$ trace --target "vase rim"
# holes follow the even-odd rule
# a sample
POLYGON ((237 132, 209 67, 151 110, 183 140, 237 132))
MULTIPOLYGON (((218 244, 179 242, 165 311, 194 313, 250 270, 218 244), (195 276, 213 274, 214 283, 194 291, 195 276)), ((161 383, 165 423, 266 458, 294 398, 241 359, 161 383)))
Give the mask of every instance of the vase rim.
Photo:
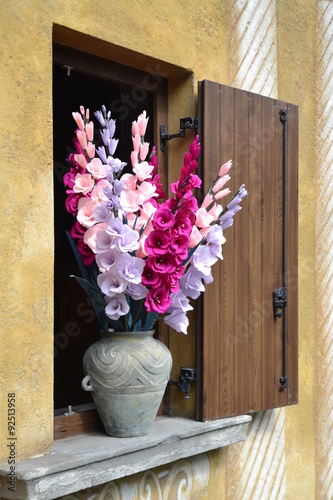
POLYGON ((155 330, 150 330, 144 331, 138 330, 140 331, 116 331, 110 328, 106 331, 102 331, 101 329, 100 334, 105 337, 110 336, 124 336, 128 337, 133 336, 153 336, 155 332, 155 330))

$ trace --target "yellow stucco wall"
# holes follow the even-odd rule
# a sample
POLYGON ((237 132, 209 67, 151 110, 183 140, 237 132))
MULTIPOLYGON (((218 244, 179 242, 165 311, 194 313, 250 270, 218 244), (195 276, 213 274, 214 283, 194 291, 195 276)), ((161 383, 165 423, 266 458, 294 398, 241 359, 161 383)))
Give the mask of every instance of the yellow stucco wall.
MULTIPOLYGON (((235 24, 240 22, 242 11, 237 0, 190 1, 178 0, 123 0, 104 2, 100 0, 22 0, 18 2, 3 0, 1 9, 0 32, 1 71, 0 75, 1 163, 0 173, 2 207, 0 297, 1 304, 0 371, 0 463, 6 463, 6 446, 3 437, 7 435, 6 398, 7 392, 16 392, 17 416, 18 459, 50 452, 52 442, 53 396, 52 381, 53 351, 53 260, 52 137, 52 31, 55 24, 191 71, 194 77, 171 78, 169 84, 169 128, 176 131, 180 116, 194 114, 196 107, 196 81, 208 79, 227 84, 235 84, 234 71, 239 61, 234 59, 235 49, 230 42, 235 40, 235 24)), ((299 105, 300 116, 299 181, 299 291, 300 389, 298 406, 287 409, 284 414, 286 490, 287 498, 315 498, 315 395, 316 389, 315 366, 315 291, 314 246, 315 212, 316 116, 317 55, 316 38, 317 1, 313 0, 266 1, 266 5, 275 12, 276 32, 278 97, 299 105)), ((224 480, 226 453, 222 450, 208 454, 211 466, 211 477, 205 494, 208 499, 225 498, 219 486, 219 496, 214 496, 217 484, 224 480)), ((170 165, 179 165, 187 144, 170 142, 170 165)), ((173 340, 190 346, 191 340, 189 335, 185 340, 173 340)), ((175 355, 175 367, 180 362, 175 355)), ((246 29, 252 30, 250 21, 246 29)))

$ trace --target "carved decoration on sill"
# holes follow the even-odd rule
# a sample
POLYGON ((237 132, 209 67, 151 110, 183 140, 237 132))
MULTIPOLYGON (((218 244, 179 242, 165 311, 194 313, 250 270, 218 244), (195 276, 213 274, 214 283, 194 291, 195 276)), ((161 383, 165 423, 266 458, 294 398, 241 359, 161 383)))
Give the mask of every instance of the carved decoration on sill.
POLYGON ((209 484, 211 472, 209 456, 205 453, 164 466, 125 478, 110 482, 100 487, 92 488, 73 494, 63 497, 63 500, 125 500, 130 497, 133 500, 161 500, 165 499, 182 500, 190 500, 193 498, 199 498, 208 497, 209 493, 209 484))

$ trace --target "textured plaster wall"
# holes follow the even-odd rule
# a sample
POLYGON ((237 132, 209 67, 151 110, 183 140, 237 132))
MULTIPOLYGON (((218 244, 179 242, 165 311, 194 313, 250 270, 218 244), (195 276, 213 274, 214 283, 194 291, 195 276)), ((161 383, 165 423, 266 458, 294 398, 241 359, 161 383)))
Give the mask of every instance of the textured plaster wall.
MULTIPOLYGON (((100 0, 22 0, 18 3, 6 0, 1 3, 0 42, 1 71, 0 75, 1 163, 0 175, 3 213, 0 239, 1 279, 0 294, 1 308, 0 329, 0 463, 6 463, 6 393, 15 392, 17 396, 17 447, 18 459, 49 452, 52 444, 53 284, 52 114, 52 32, 54 23, 194 72, 193 77, 169 78, 169 130, 177 130, 180 115, 194 114, 196 107, 196 81, 204 78, 258 91, 256 85, 268 67, 272 50, 276 57, 272 67, 277 77, 271 94, 299 105, 300 118, 299 153, 299 279, 300 401, 297 407, 287 408, 276 420, 275 415, 262 415, 257 428, 264 424, 263 432, 256 435, 254 426, 247 445, 249 453, 231 447, 227 454, 222 450, 192 460, 187 470, 194 470, 203 490, 195 489, 198 498, 251 498, 233 492, 243 492, 242 480, 255 452, 258 462, 257 482, 267 479, 272 460, 270 444, 276 430, 283 433, 284 443, 279 460, 282 468, 283 488, 273 488, 268 498, 315 498, 315 478, 319 468, 327 467, 322 473, 332 485, 332 464, 322 459, 315 467, 316 393, 315 351, 316 327, 314 247, 315 221, 315 192, 317 85, 317 67, 319 59, 316 34, 317 4, 316 0, 250 0, 178 1, 124 0, 104 2, 100 0), (253 52, 263 52, 263 45, 256 46, 251 35, 247 50, 241 55, 241 35, 270 32, 274 28, 272 44, 262 66, 254 66, 253 52), (236 79, 240 69, 246 65, 253 76, 252 82, 236 79), (254 14, 244 23, 248 5, 254 7, 254 14), (272 21, 264 28, 267 14, 272 15, 272 21), (225 479, 226 470, 232 479, 225 479)), ((174 176, 187 144, 175 141, 170 146, 170 177, 174 176)), ((174 336, 172 341, 187 357, 189 363, 194 357, 190 334, 186 339, 174 336)), ((134 491, 146 478, 142 475, 120 483, 124 491, 134 491)), ((107 497, 106 488, 94 492, 94 499, 107 497)), ((172 478, 171 470, 157 473, 172 478)), ((329 498, 329 488, 319 498, 329 498)), ((175 367, 183 362, 175 355, 175 367)), ((83 491, 77 498, 87 498, 83 491)), ((180 462, 175 468, 182 469, 180 462)))

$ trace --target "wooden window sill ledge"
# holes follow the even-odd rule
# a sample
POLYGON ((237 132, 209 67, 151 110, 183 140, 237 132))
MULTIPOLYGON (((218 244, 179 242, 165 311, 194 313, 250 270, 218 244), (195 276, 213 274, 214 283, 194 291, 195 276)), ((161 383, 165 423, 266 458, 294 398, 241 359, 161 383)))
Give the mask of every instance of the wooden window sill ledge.
POLYGON ((245 440, 248 426, 252 419, 248 415, 205 422, 200 422, 178 417, 158 417, 149 435, 138 438, 114 438, 98 432, 57 440, 54 443, 52 452, 41 457, 23 460, 16 464, 15 493, 8 491, 8 465, 0 466, 0 499, 52 499, 140 472, 184 458, 239 442, 245 440))

